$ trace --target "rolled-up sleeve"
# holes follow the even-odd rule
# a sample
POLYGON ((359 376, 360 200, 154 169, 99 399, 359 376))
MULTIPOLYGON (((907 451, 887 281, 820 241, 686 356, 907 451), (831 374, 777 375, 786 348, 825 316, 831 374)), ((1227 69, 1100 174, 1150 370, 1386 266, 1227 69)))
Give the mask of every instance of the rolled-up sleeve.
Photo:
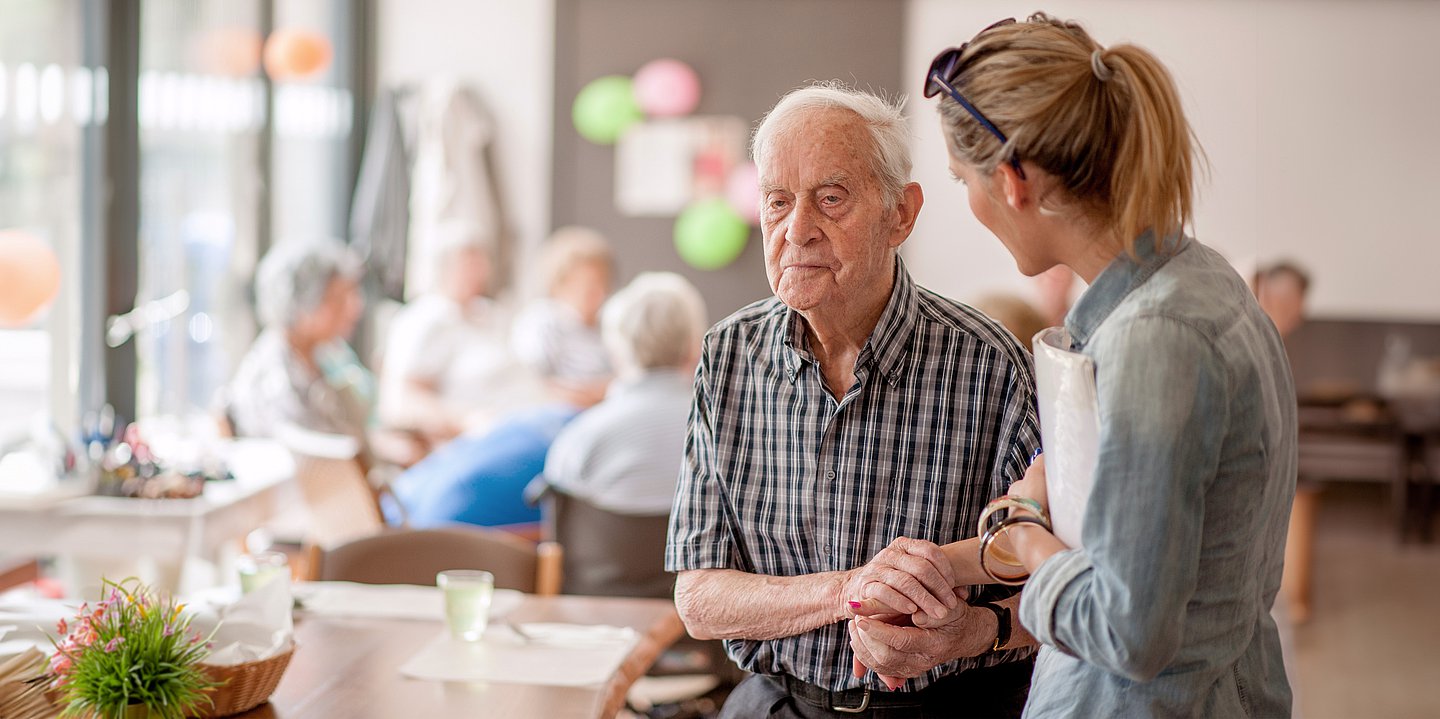
POLYGON ((708 338, 696 373, 693 404, 689 415, 687 438, 671 516, 665 558, 665 570, 672 572, 697 569, 733 568, 733 543, 724 510, 725 499, 715 465, 715 441, 710 387, 708 383, 711 353, 708 338))
POLYGON ((1196 589, 1206 490, 1215 476, 1227 420, 1225 414, 1227 387, 1223 366, 1211 343, 1193 327, 1173 319, 1144 315, 1105 335, 1097 334, 1087 352, 1096 360, 1101 432, 1095 482, 1085 510, 1082 532, 1083 547, 1054 554, 1034 573, 1023 595, 1020 619, 1039 641, 1136 682, 1152 679, 1173 661, 1185 631, 1185 609, 1196 589))

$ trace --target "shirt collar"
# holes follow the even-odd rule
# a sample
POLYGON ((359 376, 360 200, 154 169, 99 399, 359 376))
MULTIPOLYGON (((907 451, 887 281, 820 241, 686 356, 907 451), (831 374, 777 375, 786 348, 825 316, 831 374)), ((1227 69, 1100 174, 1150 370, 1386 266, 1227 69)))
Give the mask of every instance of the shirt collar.
MULTIPOLYGON (((902 260, 897 255, 891 295, 885 309, 857 358, 857 368, 870 364, 893 385, 898 383, 903 362, 909 354, 910 342, 917 320, 918 304, 917 289, 902 260)), ((805 323, 800 313, 786 307, 784 317, 787 351, 783 353, 788 377, 792 383, 805 363, 815 362, 809 349, 805 323)))
POLYGON ((1067 314, 1065 324, 1073 341, 1073 348, 1078 349, 1085 345, 1098 327, 1130 293, 1145 282, 1174 256, 1185 249, 1192 240, 1180 234, 1173 235, 1158 243, 1153 231, 1147 231, 1135 240, 1134 255, 1123 251, 1100 273, 1067 314))

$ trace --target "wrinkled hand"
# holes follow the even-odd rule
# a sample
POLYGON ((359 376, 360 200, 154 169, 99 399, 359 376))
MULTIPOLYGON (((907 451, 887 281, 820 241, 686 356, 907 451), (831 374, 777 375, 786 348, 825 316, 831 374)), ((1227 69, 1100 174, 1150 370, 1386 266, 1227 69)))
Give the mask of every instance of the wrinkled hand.
POLYGON ((1048 511, 1048 496, 1044 463, 1044 456, 1042 453, 1031 465, 1027 470, 1023 478, 1010 485, 1008 495, 1029 498, 1038 502, 1048 511))
POLYGON ((901 686, 907 679, 921 675, 933 667, 961 657, 975 656, 989 649, 994 641, 993 614, 987 610, 974 608, 962 602, 946 625, 933 628, 904 626, 906 618, 857 617, 849 623, 850 646, 854 654, 852 669, 857 677, 863 677, 867 668, 874 671, 891 691, 901 686))
POLYGON ((923 612, 936 621, 943 619, 959 604, 953 589, 955 582, 951 564, 938 545, 928 541, 899 537, 867 563, 850 571, 842 588, 842 597, 852 609, 867 599, 877 600, 897 612, 908 615, 923 612))
POLYGON ((858 607, 851 605, 851 612, 856 616, 865 616, 892 624, 916 626, 923 628, 937 628, 954 622, 965 616, 968 609, 964 602, 968 598, 969 588, 964 586, 953 588, 957 601, 956 606, 947 610, 946 614, 937 617, 921 612, 910 615, 897 614, 894 609, 875 599, 863 599, 858 607))

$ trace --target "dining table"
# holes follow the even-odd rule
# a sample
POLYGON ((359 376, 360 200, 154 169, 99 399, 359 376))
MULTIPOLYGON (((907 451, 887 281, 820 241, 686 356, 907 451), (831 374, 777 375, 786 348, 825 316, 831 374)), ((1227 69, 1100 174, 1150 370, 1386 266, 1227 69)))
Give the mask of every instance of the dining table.
POLYGON ((234 478, 206 483, 200 496, 184 499, 150 499, 92 495, 74 489, 74 481, 34 495, 0 495, 0 553, 10 557, 49 557, 106 562, 146 559, 162 567, 162 579, 151 582, 173 591, 180 588, 180 572, 187 564, 202 563, 222 573, 227 555, 235 553, 245 535, 278 515, 284 508, 284 494, 294 481, 294 463, 289 450, 275 441, 243 438, 220 444, 234 478))
POLYGON ((297 611, 294 628, 295 649, 289 665, 269 702, 237 716, 248 719, 444 719, 448 717, 526 719, 590 719, 614 717, 623 706, 628 689, 685 630, 671 600, 580 596, 540 596, 525 594, 504 619, 511 624, 550 623, 602 625, 633 630, 637 639, 614 670, 600 682, 584 686, 559 686, 546 683, 546 677, 536 675, 533 681, 439 681, 404 677, 400 667, 446 631, 441 619, 340 616, 297 611))

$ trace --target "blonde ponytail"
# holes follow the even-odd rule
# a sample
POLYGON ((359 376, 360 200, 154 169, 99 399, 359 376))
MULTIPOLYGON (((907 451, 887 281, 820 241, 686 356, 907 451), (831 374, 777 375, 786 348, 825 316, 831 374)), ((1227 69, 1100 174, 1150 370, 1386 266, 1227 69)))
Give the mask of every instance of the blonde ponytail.
POLYGON ((1133 252, 1134 239, 1151 229, 1162 239, 1182 230, 1192 220, 1194 168, 1203 155, 1183 112, 1176 87, 1166 68, 1149 52, 1132 44, 1103 49, 1079 25, 1036 13, 1024 23, 999 26, 973 39, 961 59, 954 85, 1009 138, 1004 146, 953 99, 942 93, 940 109, 951 153, 961 160, 988 173, 1012 154, 1039 167, 1058 181, 1064 196, 1046 200, 1104 225, 1125 248, 1133 252))
POLYGON ((1133 240, 1146 230, 1154 230, 1158 239, 1166 238, 1181 230, 1193 217, 1193 172, 1199 143, 1183 113, 1177 90, 1169 73, 1154 55, 1141 47, 1126 44, 1113 47, 1103 54, 1104 61, 1115 73, 1115 82, 1129 94, 1127 124, 1120 136, 1110 182, 1112 190, 1112 224, 1129 249, 1133 240))

